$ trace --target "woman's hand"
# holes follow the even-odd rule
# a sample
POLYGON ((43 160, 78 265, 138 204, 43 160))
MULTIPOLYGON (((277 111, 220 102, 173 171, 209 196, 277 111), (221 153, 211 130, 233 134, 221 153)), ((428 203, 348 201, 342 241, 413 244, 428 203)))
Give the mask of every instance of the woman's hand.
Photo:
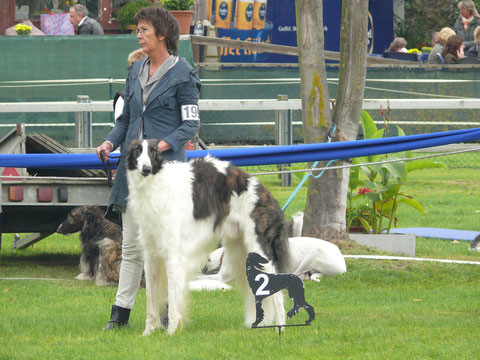
POLYGON ((103 158, 104 161, 107 161, 109 157, 111 151, 113 151, 113 147, 111 143, 106 141, 98 147, 96 149, 96 153, 100 160, 101 159, 102 161, 102 153, 103 151, 105 156, 103 158))
POLYGON ((462 43, 460 47, 457 51, 457 58, 460 59, 464 58, 465 56, 464 51, 465 45, 462 43))
POLYGON ((162 140, 160 140, 158 144, 158 147, 161 152, 167 151, 167 150, 171 149, 171 147, 166 141, 162 140))

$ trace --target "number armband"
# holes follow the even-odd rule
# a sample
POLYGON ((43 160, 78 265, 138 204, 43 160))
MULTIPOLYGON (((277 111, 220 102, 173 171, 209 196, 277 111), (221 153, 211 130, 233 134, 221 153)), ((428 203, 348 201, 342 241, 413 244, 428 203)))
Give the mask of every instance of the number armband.
POLYGON ((186 121, 191 120, 196 121, 200 121, 199 110, 198 105, 182 105, 181 108, 181 113, 182 121, 186 121))

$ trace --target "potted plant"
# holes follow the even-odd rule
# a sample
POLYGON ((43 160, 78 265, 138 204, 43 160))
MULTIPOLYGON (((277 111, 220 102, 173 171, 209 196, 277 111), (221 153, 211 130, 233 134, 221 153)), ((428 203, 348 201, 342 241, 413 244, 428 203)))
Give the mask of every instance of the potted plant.
MULTIPOLYGON (((347 199, 347 229, 358 220, 366 234, 350 234, 351 239, 362 244, 379 248, 385 251, 403 253, 409 256, 415 256, 415 235, 408 235, 390 234, 390 230, 399 222, 396 216, 398 206, 408 206, 413 210, 425 215, 423 208, 420 203, 401 189, 407 183, 409 172, 417 170, 444 167, 442 163, 421 159, 407 161, 403 159, 413 157, 412 151, 407 152, 368 156, 352 159, 353 164, 366 164, 359 167, 351 167, 347 199), (383 159, 389 161, 395 159, 399 161, 382 163, 383 159), (360 173, 363 173, 364 180, 360 178, 360 173), (358 188, 358 192, 354 191, 358 188)), ((365 139, 374 139, 389 136, 389 109, 386 118, 382 109, 381 113, 384 118, 384 127, 378 130, 373 120, 367 112, 362 111, 361 118, 361 125, 365 139)), ((404 130, 397 126, 398 136, 405 136, 404 130)))
POLYGON ((194 12, 190 10, 193 5, 195 5, 195 0, 161 0, 162 5, 165 9, 170 11, 174 17, 178 20, 180 27, 180 34, 189 34, 190 30, 191 20, 194 12))
POLYGON ((117 21, 123 29, 131 30, 133 34, 136 30, 134 18, 136 14, 140 9, 154 5, 153 3, 147 0, 134 0, 136 1, 129 2, 119 9, 117 16, 117 21))
POLYGON ((166 10, 173 11, 182 11, 191 10, 191 6, 195 5, 195 0, 161 0, 162 5, 166 10))
POLYGON ((17 24, 14 29, 18 36, 19 35, 28 35, 31 33, 32 27, 24 24, 17 24))

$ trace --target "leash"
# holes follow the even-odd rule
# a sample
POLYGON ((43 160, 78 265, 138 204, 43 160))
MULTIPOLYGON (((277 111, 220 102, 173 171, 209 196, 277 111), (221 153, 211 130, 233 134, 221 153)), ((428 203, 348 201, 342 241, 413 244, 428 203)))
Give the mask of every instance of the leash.
MULTIPOLYGON (((317 179, 321 177, 327 168, 333 163, 341 159, 335 159, 329 161, 321 172, 317 175, 313 175, 312 170, 308 171, 305 175, 282 207, 282 211, 286 211, 285 210, 301 189, 308 178, 310 176, 317 179)), ((337 127, 335 123, 333 123, 331 128, 327 137, 329 144, 332 140, 334 134, 335 134, 337 127)), ((311 168, 312 169, 316 168, 319 162, 320 161, 315 161, 311 168)))
POLYGON ((103 169, 106 173, 108 186, 111 187, 113 186, 112 173, 113 165, 110 161, 110 159, 118 159, 127 157, 125 156, 115 156, 107 155, 103 149, 100 153, 100 158, 102 162, 103 169))

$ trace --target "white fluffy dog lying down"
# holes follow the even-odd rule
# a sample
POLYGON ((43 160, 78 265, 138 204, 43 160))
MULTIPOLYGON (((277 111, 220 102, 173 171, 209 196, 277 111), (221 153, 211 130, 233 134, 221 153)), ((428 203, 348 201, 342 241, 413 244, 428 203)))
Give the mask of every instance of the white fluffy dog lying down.
MULTIPOLYGON (((291 237, 289 240, 291 255, 291 268, 289 272, 297 275, 303 280, 309 280, 320 281, 321 276, 330 275, 342 274, 346 272, 346 266, 345 261, 338 247, 333 243, 315 238, 307 237, 291 237)), ((190 282, 190 289, 195 290, 203 290, 226 289, 231 287, 225 283, 234 280, 228 261, 224 254, 223 247, 222 247, 210 253, 207 263, 203 270, 204 275, 198 276, 196 280, 190 282)))

